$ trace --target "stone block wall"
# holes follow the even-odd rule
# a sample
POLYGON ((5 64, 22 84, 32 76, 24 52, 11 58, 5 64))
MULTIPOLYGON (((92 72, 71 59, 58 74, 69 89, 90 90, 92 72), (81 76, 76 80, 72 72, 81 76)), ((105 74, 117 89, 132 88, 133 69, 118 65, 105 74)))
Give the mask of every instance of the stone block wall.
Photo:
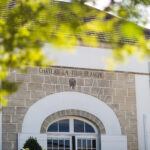
POLYGON ((30 67, 27 74, 11 71, 9 75, 9 80, 17 82, 20 86, 17 92, 9 96, 8 106, 2 109, 2 138, 3 150, 17 150, 17 133, 21 132, 22 124, 25 115, 30 106, 42 98, 48 95, 55 93, 67 91, 74 91, 84 93, 95 97, 106 103, 110 107, 111 107, 116 114, 120 122, 123 135, 127 135, 128 143, 128 150, 138 150, 137 131, 137 120, 136 107, 135 84, 135 75, 131 73, 121 72, 110 72, 98 70, 94 70, 73 68, 62 68, 56 67, 48 68, 30 67), (70 79, 74 79, 74 87, 70 87, 70 79))

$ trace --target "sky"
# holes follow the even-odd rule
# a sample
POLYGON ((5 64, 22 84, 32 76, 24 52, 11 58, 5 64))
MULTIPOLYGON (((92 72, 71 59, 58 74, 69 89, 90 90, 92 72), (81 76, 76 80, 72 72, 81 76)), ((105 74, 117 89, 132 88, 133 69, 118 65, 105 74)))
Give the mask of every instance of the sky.
MULTIPOLYGON (((95 0, 96 2, 96 3, 94 6, 92 2, 88 2, 87 4, 96 8, 102 10, 107 6, 110 4, 110 0, 95 0)), ((147 14, 148 23, 145 25, 143 26, 150 29, 150 7, 146 8, 140 8, 144 10, 143 11, 144 14, 146 9, 147 13, 146 16, 147 14)), ((72 0, 58 0, 60 1, 64 1, 69 2, 72 0)), ((114 0, 117 2, 121 2, 123 0, 114 0)))
MULTIPOLYGON (((92 6, 98 9, 102 10, 107 6, 109 5, 111 0, 94 0, 96 1, 96 5, 93 5, 93 4, 89 2, 88 5, 92 6)), ((142 6, 141 9, 143 11, 143 15, 144 13, 148 16, 146 16, 148 20, 148 23, 145 25, 141 25, 143 26, 150 29, 150 7, 144 8, 146 7, 143 8, 142 6), (146 12, 147 10, 147 14, 146 12)), ((115 0, 115 2, 120 2, 123 0, 115 0)))

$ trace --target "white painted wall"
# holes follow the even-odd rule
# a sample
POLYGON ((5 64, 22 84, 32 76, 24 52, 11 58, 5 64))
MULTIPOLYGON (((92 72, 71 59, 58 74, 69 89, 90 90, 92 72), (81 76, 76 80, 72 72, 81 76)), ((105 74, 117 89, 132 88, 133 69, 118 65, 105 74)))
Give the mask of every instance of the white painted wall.
POLYGON ((0 112, 0 150, 2 150, 2 112, 0 112))
POLYGON ((101 146, 102 150, 127 150, 127 137, 125 136, 112 136, 102 135, 101 138, 101 146))
POLYGON ((137 110, 138 128, 138 134, 139 150, 150 150, 150 89, 149 85, 150 81, 149 80, 149 76, 140 75, 136 75, 136 92, 137 106, 137 110))
MULTIPOLYGON (((106 63, 104 60, 104 59, 106 56, 110 56, 112 51, 109 49, 100 48, 82 47, 80 46, 76 47, 75 53, 71 53, 68 51, 64 51, 60 49, 57 49, 57 50, 52 47, 48 46, 50 45, 45 45, 44 49, 44 53, 51 59, 53 59, 56 61, 54 65, 56 66, 73 67, 83 68, 96 69, 106 69, 106 63)), ((127 64, 118 66, 115 69, 115 70, 120 71, 127 71, 134 72, 147 73, 149 72, 148 67, 148 61, 143 62, 139 62, 136 58, 137 57, 132 57, 127 64)))
POLYGON ((25 116, 22 126, 22 132, 25 133, 40 133, 41 126, 44 120, 50 115, 54 113, 59 111, 64 110, 72 109, 85 111, 90 113, 99 118, 103 124, 105 128, 107 136, 108 135, 113 135, 118 136, 116 135, 121 135, 121 129, 119 121, 116 115, 110 107, 103 102, 96 98, 92 96, 76 92, 62 92, 60 93, 56 93, 43 98, 31 106, 25 116))

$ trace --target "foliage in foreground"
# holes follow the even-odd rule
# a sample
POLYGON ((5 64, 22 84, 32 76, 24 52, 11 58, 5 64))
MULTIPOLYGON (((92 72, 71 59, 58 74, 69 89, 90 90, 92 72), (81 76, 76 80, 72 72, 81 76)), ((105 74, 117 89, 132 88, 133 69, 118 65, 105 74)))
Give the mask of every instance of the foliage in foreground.
POLYGON ((86 0, 75 0, 71 3, 58 2, 47 0, 17 0, 14 5, 14 0, 1 0, 0 3, 0 106, 7 106, 7 96, 17 90, 17 84, 9 81, 7 77, 9 73, 9 70, 15 69, 21 71, 26 71, 28 66, 41 66, 51 65, 53 61, 48 61, 42 50, 45 43, 50 43, 58 47, 65 48, 67 47, 70 50, 81 43, 88 46, 97 47, 104 41, 110 44, 113 49, 112 54, 112 58, 107 59, 110 69, 116 65, 116 62, 125 62, 129 56, 132 56, 136 54, 141 58, 150 57, 150 40, 147 40, 145 36, 144 29, 138 26, 137 24, 129 21, 140 20, 141 15, 136 7, 140 4, 147 7, 150 3, 144 0, 133 0, 128 3, 117 3, 113 0, 112 0, 110 4, 105 10, 114 12, 124 19, 112 16, 107 19, 108 16, 105 11, 102 12, 91 7, 85 5, 86 0))
POLYGON ((42 148, 37 141, 37 139, 36 138, 30 137, 25 143, 23 147, 24 149, 29 150, 42 150, 42 148))

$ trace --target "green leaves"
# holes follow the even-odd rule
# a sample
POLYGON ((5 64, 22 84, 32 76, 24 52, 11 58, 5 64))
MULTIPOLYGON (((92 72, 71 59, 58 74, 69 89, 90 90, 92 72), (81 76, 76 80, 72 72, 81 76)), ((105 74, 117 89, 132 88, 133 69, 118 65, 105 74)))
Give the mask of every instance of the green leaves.
POLYGON ((121 23, 120 27, 122 35, 124 36, 122 37, 129 37, 129 38, 134 40, 136 38, 137 40, 140 36, 144 36, 144 32, 143 32, 142 28, 141 28, 136 24, 131 22, 123 21, 125 22, 121 23))
MULTIPOLYGON (((1 0, 0 5, 0 82, 1 80, 0 89, 0 105, 3 106, 7 104, 6 100, 8 95, 16 91, 17 85, 6 79, 9 73, 9 69, 15 69, 21 71, 25 71, 27 68, 27 66, 33 66, 50 65, 54 62, 47 60, 47 57, 43 55, 42 49, 45 43, 50 43, 58 47, 64 48, 69 47, 70 52, 77 45, 81 43, 87 46, 98 47, 101 41, 104 42, 108 42, 113 48, 112 58, 106 59, 106 61, 110 64, 111 68, 115 67, 117 63, 125 63, 128 57, 137 54, 141 58, 150 57, 150 41, 145 38, 144 29, 133 23, 111 15, 109 15, 105 12, 102 12, 94 8, 87 6, 84 3, 88 0, 74 0, 73 3, 68 3, 55 1, 45 0, 17 0, 15 5, 10 6, 12 0, 1 0)), ((122 5, 122 3, 111 3, 110 10, 114 11, 120 16, 130 20, 141 17, 136 9, 136 5, 140 2, 135 0, 130 7, 129 4, 122 5)), ((143 0, 142 4, 147 5, 149 4, 143 0)))

